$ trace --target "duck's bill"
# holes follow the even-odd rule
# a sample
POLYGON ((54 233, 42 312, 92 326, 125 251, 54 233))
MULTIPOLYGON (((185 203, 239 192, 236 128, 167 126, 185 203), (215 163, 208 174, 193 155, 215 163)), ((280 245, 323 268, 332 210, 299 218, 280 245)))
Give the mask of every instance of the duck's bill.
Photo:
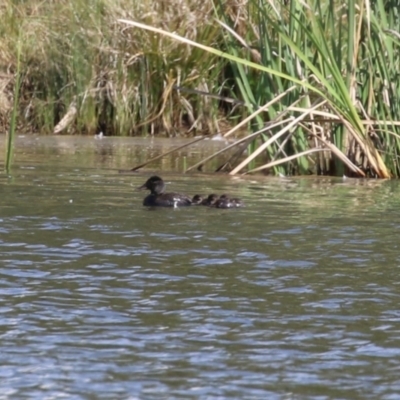
POLYGON ((136 188, 136 190, 142 190, 146 189, 146 184, 144 184, 141 186, 136 188))

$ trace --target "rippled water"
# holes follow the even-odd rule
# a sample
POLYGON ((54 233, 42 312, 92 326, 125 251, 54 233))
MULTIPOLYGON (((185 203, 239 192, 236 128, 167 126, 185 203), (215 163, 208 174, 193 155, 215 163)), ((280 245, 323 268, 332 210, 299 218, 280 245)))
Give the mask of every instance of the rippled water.
POLYGON ((229 193, 243 199, 248 207, 237 210, 222 210, 199 207, 149 210, 140 205, 145 193, 135 191, 155 170, 120 176, 114 169, 97 168, 98 158, 89 147, 86 158, 80 153, 56 154, 41 146, 34 150, 18 151, 12 177, 0 176, 1 209, 0 224, 0 398, 51 399, 55 398, 164 399, 399 399, 400 393, 399 232, 399 182, 364 181, 333 179, 279 179, 259 177, 231 178, 219 175, 184 175, 172 172, 162 172, 171 189, 188 193, 229 193))

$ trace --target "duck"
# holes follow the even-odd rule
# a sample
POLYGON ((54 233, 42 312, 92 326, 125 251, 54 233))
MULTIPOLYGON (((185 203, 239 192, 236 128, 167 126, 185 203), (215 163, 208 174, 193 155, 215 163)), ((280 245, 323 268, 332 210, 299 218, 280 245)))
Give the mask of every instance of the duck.
POLYGON ((201 205, 210 207, 223 208, 238 208, 244 206, 243 202, 237 198, 231 198, 224 194, 220 196, 216 194, 210 194, 205 198, 197 193, 192 199, 192 204, 197 205, 201 205))
POLYGON ((176 208, 182 206, 192 206, 192 199, 185 194, 175 193, 164 193, 166 185, 162 178, 158 176, 152 176, 141 186, 137 190, 143 190, 145 189, 150 190, 150 194, 143 199, 143 205, 153 207, 157 206, 160 207, 172 207, 176 208))
POLYGON ((216 203, 219 197, 218 195, 213 193, 213 194, 208 195, 208 197, 202 200, 201 205, 203 205, 211 207, 215 206, 216 203))
POLYGON ((192 200, 192 204, 197 205, 210 206, 210 207, 215 205, 215 202, 218 200, 219 196, 215 194, 211 194, 206 197, 204 197, 198 194, 197 194, 193 196, 192 200))
POLYGON ((242 207, 244 206, 243 202, 240 199, 236 198, 230 198, 226 195, 224 194, 219 197, 219 198, 215 203, 215 207, 218 208, 224 208, 222 209, 231 208, 237 208, 242 207))
POLYGON ((203 197, 201 195, 197 194, 193 196, 192 201, 192 205, 201 205, 202 201, 203 201, 203 197))

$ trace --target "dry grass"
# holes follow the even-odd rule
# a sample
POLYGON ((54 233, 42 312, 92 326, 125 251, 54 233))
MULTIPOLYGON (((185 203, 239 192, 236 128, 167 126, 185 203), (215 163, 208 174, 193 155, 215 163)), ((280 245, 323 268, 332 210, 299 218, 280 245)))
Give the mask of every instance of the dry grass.
MULTIPOLYGON (((155 2, 148 0, 139 2, 102 0, 90 1, 81 0, 36 2, 32 0, 16 4, 10 0, 5 0, 0 7, 0 19, 5 22, 0 29, 0 76, 9 77, 15 70, 16 50, 19 34, 22 38, 22 71, 24 76, 20 115, 24 116, 24 123, 31 129, 51 133, 76 99, 77 110, 76 117, 62 132, 93 133, 101 128, 109 134, 123 135, 164 132, 169 135, 190 131, 197 132, 216 131, 220 117, 217 101, 193 94, 184 94, 174 90, 174 85, 217 93, 221 85, 219 69, 223 67, 216 57, 141 30, 129 30, 117 23, 118 18, 135 19, 179 33, 193 40, 215 45, 221 39, 218 33, 219 29, 213 21, 214 13, 211 1, 172 0, 155 2)), ((6 113, 12 91, 0 84, 0 113, 6 113)))

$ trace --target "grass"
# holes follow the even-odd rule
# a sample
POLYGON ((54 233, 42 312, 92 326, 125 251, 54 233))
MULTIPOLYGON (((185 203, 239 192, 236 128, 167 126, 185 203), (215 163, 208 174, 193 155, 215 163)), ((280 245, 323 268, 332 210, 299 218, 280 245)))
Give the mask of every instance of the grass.
POLYGON ((220 73, 221 66, 217 58, 142 31, 132 32, 116 22, 118 18, 135 18, 182 33, 195 40, 215 44, 220 34, 219 29, 209 18, 213 11, 211 2, 196 3, 188 0, 170 0, 167 4, 145 0, 140 2, 101 0, 76 0, 53 2, 39 2, 32 0, 21 2, 5 0, 0 7, 0 14, 3 22, 0 28, 0 73, 16 66, 15 51, 19 25, 23 34, 21 65, 25 78, 23 82, 20 109, 27 130, 50 134, 56 129, 59 133, 71 133, 94 134, 100 130, 113 135, 153 134, 160 133, 172 136, 190 130, 201 132, 215 131, 220 118, 217 101, 191 94, 182 96, 180 92, 174 89, 174 85, 197 89, 218 91, 221 86, 220 73), (76 113, 70 122, 57 126, 72 107, 76 107, 76 113))
MULTIPOLYGON (((253 0, 246 2, 207 0, 199 3, 192 0, 171 0, 167 2, 92 0, 76 0, 40 3, 30 0, 16 4, 10 0, 6 0, 0 8, 5 23, 0 28, 0 52, 4 55, 2 69, 16 64, 15 49, 17 26, 24 32, 21 66, 24 78, 19 109, 27 127, 43 133, 94 133, 100 130, 107 134, 127 135, 140 134, 163 134, 168 135, 225 132, 226 136, 237 135, 236 125, 247 129, 247 137, 237 139, 235 158, 225 158, 218 170, 227 170, 232 174, 255 172, 290 174, 320 174, 362 176, 386 178, 400 175, 400 84, 399 75, 400 53, 399 12, 397 7, 388 7, 385 1, 352 0, 346 3, 314 0, 297 1, 253 0)), ((204 167, 213 155, 187 170, 204 167)))

